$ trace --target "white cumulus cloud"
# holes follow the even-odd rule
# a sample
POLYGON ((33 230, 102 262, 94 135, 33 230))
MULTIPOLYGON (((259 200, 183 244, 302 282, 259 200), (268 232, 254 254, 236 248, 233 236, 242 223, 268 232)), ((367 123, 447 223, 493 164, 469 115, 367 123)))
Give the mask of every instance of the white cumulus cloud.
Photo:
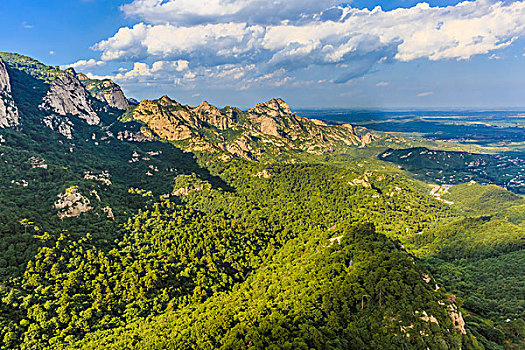
POLYGON ((190 25, 202 23, 213 23, 237 21, 267 24, 290 20, 297 21, 312 17, 341 2, 330 0, 166 0, 136 0, 121 7, 127 16, 139 18, 153 24, 167 23, 175 23, 185 25, 190 25))
POLYGON ((91 59, 87 60, 80 60, 74 63, 66 65, 62 65, 61 67, 62 69, 69 68, 73 68, 76 70, 90 69, 92 68, 104 66, 106 65, 106 62, 102 61, 98 61, 94 59, 91 59))
POLYGON ((94 48, 103 52, 102 60, 135 59, 154 57, 176 58, 189 57, 198 57, 203 61, 210 57, 217 61, 220 57, 231 60, 239 59, 243 54, 250 53, 257 49, 257 38, 263 36, 264 30, 261 26, 248 26, 244 23, 227 23, 200 25, 189 27, 179 27, 171 24, 151 25, 140 23, 131 28, 121 28, 114 36, 95 45, 94 48))
MULTIPOLYGON (((131 71, 118 74, 121 78, 155 76, 162 71, 177 77, 177 69, 170 69, 167 62, 187 62, 186 73, 180 79, 201 79, 216 77, 232 79, 258 79, 283 69, 286 73, 318 67, 333 67, 329 73, 331 77, 313 77, 340 83, 365 75, 379 62, 408 61, 417 59, 440 60, 448 59, 465 60, 479 54, 491 54, 510 45, 517 39, 525 35, 525 0, 512 2, 491 0, 465 1, 453 6, 439 7, 421 3, 409 8, 402 8, 386 11, 378 7, 372 10, 353 8, 349 6, 336 6, 336 2, 328 0, 136 0, 121 7, 125 14, 142 21, 133 26, 120 28, 115 35, 94 45, 93 49, 101 51, 101 61, 134 62, 156 62, 151 66, 135 66, 131 71)), ((274 85, 284 80, 283 76, 274 79, 274 85)), ((75 63, 89 65, 90 60, 75 63)))
POLYGON ((114 78, 115 79, 127 81, 132 80, 138 81, 151 80, 160 80, 171 79, 170 74, 177 74, 182 76, 182 72, 188 71, 189 62, 184 60, 179 60, 175 61, 156 61, 151 66, 143 62, 135 62, 132 69, 118 73, 114 78))

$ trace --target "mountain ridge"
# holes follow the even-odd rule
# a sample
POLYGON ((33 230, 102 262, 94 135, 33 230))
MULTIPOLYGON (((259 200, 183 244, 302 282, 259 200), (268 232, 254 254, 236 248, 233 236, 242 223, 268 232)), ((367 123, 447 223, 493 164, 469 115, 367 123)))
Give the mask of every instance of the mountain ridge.
MULTIPOLYGON (((426 240, 433 240, 436 227, 456 216, 455 209, 430 196, 428 186, 375 158, 387 146, 403 145, 403 139, 377 134, 353 125, 334 125, 297 116, 282 99, 275 98, 244 111, 235 107, 218 108, 205 101, 192 108, 165 96, 120 109, 114 104, 123 98, 112 81, 85 79, 82 73, 48 66, 25 56, 0 53, 12 93, 10 97, 19 113, 18 124, 0 129, 0 348, 12 349, 107 348, 213 348, 335 348, 360 349, 393 348, 482 350, 477 338, 496 349, 519 330, 519 321, 486 326, 468 322, 470 315, 437 275, 432 277, 410 249, 432 254, 426 240)), ((506 245, 504 233, 496 248, 514 254, 519 245, 506 245)), ((448 228, 440 235, 450 248, 441 254, 454 253, 448 228)), ((520 206, 507 208, 522 218, 520 206)), ((519 296, 511 298, 509 305, 519 305, 519 296)), ((512 227, 497 220, 492 226, 512 227)), ((457 238, 469 240, 470 232, 457 238)), ((512 286, 518 295, 519 281, 512 286)))
MULTIPOLYGON (((37 94, 22 108, 33 110, 33 115, 43 114, 39 122, 69 139, 74 137, 77 117, 93 127, 101 125, 100 113, 112 110, 114 115, 125 113, 119 119, 124 122, 136 121, 143 124, 142 132, 119 132, 121 138, 131 140, 146 140, 153 134, 191 152, 203 152, 224 153, 225 160, 232 156, 252 160, 263 160, 276 159, 286 154, 303 153, 318 155, 341 152, 356 147, 363 147, 386 138, 361 127, 355 127, 349 124, 331 125, 319 120, 310 119, 296 115, 283 99, 275 98, 244 111, 236 107, 228 106, 220 109, 205 101, 194 107, 182 104, 165 95, 156 100, 144 100, 135 105, 128 100, 118 85, 109 79, 96 80, 71 68, 62 71, 59 67, 47 66, 29 57, 4 52, 0 54, 1 63, 9 69, 1 70, 7 98, 2 99, 4 105, 0 127, 8 127, 24 123, 25 116, 18 117, 15 99, 9 97, 9 70, 21 80, 17 86, 34 84, 37 94)), ((27 95, 29 91, 21 91, 18 95, 27 95)), ((107 120, 106 123, 114 124, 116 120, 107 120)), ((120 128, 128 129, 125 125, 120 128)))
POLYGON ((91 79, 86 75, 82 73, 77 73, 77 77, 90 93, 94 97, 100 101, 108 104, 108 106, 121 110, 125 110, 129 107, 130 103, 124 94, 119 85, 114 82, 110 79, 105 79, 101 80, 97 79, 91 79))
POLYGON ((221 151, 250 160, 266 159, 264 152, 280 155, 284 150, 321 155, 326 153, 341 152, 349 148, 366 146, 377 140, 382 140, 386 138, 361 127, 355 127, 349 124, 339 125, 331 125, 319 120, 314 120, 296 115, 282 99, 275 98, 244 111, 238 108, 227 106, 220 109, 205 101, 194 107, 184 105, 166 96, 155 100, 143 100, 128 113, 129 119, 142 122, 161 138, 180 144, 185 143, 184 148, 190 151, 221 151))

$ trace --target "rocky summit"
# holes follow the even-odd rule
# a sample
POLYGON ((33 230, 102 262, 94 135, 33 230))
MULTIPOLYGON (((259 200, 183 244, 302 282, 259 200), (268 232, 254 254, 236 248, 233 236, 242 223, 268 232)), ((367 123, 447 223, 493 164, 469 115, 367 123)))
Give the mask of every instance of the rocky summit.
POLYGON ((355 128, 350 125, 336 125, 297 116, 282 99, 272 99, 265 103, 259 103, 254 108, 244 111, 234 107, 217 108, 205 101, 195 107, 184 105, 166 96, 156 100, 144 100, 131 110, 131 119, 142 122, 161 138, 182 144, 187 149, 193 151, 223 151, 247 159, 255 160, 263 158, 267 155, 278 155, 285 151, 293 150, 317 154, 331 153, 351 147, 365 146, 382 137, 370 133, 365 128, 355 128))
POLYGON ((81 82, 91 94, 95 98, 113 108, 124 110, 129 106, 129 103, 121 89, 120 86, 115 83, 109 79, 100 80, 96 79, 91 79, 83 73, 78 73, 77 76, 81 82))
POLYGON ((199 152, 225 153, 227 157, 232 156, 252 160, 284 158, 292 152, 304 152, 317 155, 344 151, 354 147, 362 147, 377 141, 384 141, 384 137, 370 132, 363 128, 350 125, 337 125, 297 116, 282 99, 272 99, 245 111, 229 106, 220 109, 205 101, 195 107, 184 105, 166 96, 153 100, 147 100, 131 105, 119 86, 110 79, 99 80, 90 78, 84 74, 45 65, 28 57, 9 53, 0 53, 5 62, 0 60, 0 80, 1 88, 0 111, 0 127, 9 127, 29 122, 28 118, 45 126, 70 140, 74 139, 75 129, 84 124, 106 128, 105 124, 120 125, 113 136, 121 140, 143 142, 156 138, 169 141, 186 151, 199 152), (32 112, 19 118, 17 103, 24 103, 24 109, 32 112), (32 95, 16 103, 12 96, 13 89, 15 94, 22 96, 32 95), (141 128, 132 127, 128 122, 138 122, 141 128), (101 124, 101 118, 112 116, 101 124))

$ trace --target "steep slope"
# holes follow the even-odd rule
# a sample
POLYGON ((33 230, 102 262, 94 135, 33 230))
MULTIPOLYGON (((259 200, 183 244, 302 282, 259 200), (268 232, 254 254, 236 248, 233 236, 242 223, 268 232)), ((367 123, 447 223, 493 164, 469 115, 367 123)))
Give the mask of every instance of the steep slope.
POLYGON ((12 95, 10 78, 5 64, 0 57, 0 128, 11 127, 19 124, 19 120, 18 109, 14 103, 12 95))
MULTIPOLYGON (((41 349, 81 347, 176 348, 194 347, 253 348, 367 348, 386 344, 391 348, 479 349, 470 332, 480 330, 463 324, 462 310, 447 291, 448 283, 437 288, 431 276, 396 242, 412 235, 430 237, 434 229, 457 214, 454 209, 428 195, 425 185, 361 158, 352 164, 332 162, 326 153, 339 154, 341 160, 365 145, 386 145, 388 141, 361 128, 329 124, 296 116, 282 100, 275 99, 246 111, 231 107, 219 109, 205 102, 196 107, 184 106, 166 97, 127 108, 126 114, 97 92, 99 88, 120 95, 112 83, 82 81, 74 71, 50 67, 25 56, 1 53, 9 80, 12 100, 18 111, 18 126, 0 129, 0 347, 8 349, 41 349)), ((447 227, 441 236, 467 241, 468 235, 450 235, 447 227)), ((375 157, 377 148, 368 147, 362 152, 375 157)), ((521 286, 509 280, 509 290, 520 291, 521 286)), ((516 240, 521 230, 500 237, 516 240)), ((479 336, 496 330, 491 324, 479 336)), ((455 247, 453 242, 446 242, 448 253, 455 247)), ((443 282, 443 269, 434 269, 443 282)), ((471 245, 479 247, 482 235, 471 245)), ((504 229, 514 229, 504 221, 504 229)), ((508 261, 520 262, 513 255, 508 261)))
POLYGON ((100 118, 94 109, 88 94, 76 76, 74 71, 70 70, 57 73, 42 103, 39 108, 47 112, 53 112, 63 116, 72 115, 84 120, 90 125, 95 125, 100 123, 100 118))
POLYGON ((282 99, 274 99, 243 112, 235 107, 226 107, 220 110, 205 101, 196 107, 185 106, 165 96, 156 101, 144 100, 130 112, 130 119, 142 122, 161 138, 173 142, 177 145, 191 151, 223 151, 246 159, 257 160, 272 158, 287 152, 305 152, 311 154, 321 154, 344 151, 349 148, 368 145, 380 136, 367 132, 365 128, 355 128, 350 125, 330 125, 324 122, 300 117, 294 114, 282 99))
POLYGON ((79 81, 72 69, 62 70, 57 67, 47 66, 31 58, 17 54, 5 53, 0 53, 0 57, 4 62, 11 83, 12 103, 20 112, 18 123, 22 128, 33 129, 44 126, 54 131, 68 139, 72 139, 76 130, 82 129, 87 125, 99 125, 102 117, 110 116, 115 110, 102 111, 108 105, 95 100, 79 81))
POLYGON ((84 74, 78 72, 77 76, 80 81, 86 88, 91 94, 95 98, 113 108, 124 110, 129 107, 129 103, 124 94, 119 86, 109 79, 100 80, 96 79, 91 79, 84 74))

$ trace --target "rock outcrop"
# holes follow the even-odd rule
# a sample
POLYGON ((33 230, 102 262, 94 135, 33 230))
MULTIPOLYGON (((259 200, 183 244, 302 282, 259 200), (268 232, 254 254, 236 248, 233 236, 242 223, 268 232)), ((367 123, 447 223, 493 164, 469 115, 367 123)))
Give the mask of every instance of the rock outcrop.
POLYGON ((285 149, 307 152, 313 154, 324 154, 344 150, 345 148, 365 145, 374 141, 374 136, 349 125, 330 125, 324 122, 297 116, 282 99, 273 99, 265 103, 258 104, 245 112, 231 106, 219 109, 205 101, 196 107, 185 106, 165 96, 156 101, 145 100, 135 107, 131 119, 144 123, 160 138, 176 142, 184 142, 181 146, 190 151, 202 151, 225 152, 245 159, 256 160, 268 153, 279 154, 285 149))
POLYGON ((229 116, 222 114, 220 110, 217 107, 210 105, 207 101, 203 101, 200 105, 191 110, 196 114, 198 119, 210 125, 215 127, 220 130, 225 130, 231 127, 235 123, 229 116))
POLYGON ((119 131, 116 138, 122 141, 139 142, 150 142, 154 140, 153 136, 147 135, 146 135, 140 131, 141 130, 135 132, 127 130, 123 130, 125 131, 119 131))
POLYGON ((265 103, 258 103, 255 108, 248 110, 249 117, 254 126, 262 133, 278 137, 284 137, 292 139, 296 138, 302 129, 301 124, 296 115, 292 113, 288 105, 281 99, 273 99, 265 103))
POLYGON ((450 303, 448 312, 456 330, 457 330, 462 334, 466 334, 465 324, 466 326, 466 324, 461 313, 458 308, 455 304, 451 304, 450 303))
POLYGON ((125 96, 119 85, 118 85, 109 79, 99 80, 95 79, 91 79, 82 73, 78 73, 77 77, 90 93, 93 97, 102 102, 108 105, 113 108, 124 110, 128 108, 130 104, 128 100, 125 96))
POLYGON ((85 120, 89 125, 96 125, 100 123, 100 119, 91 104, 90 95, 78 79, 73 70, 67 70, 58 74, 52 83, 48 92, 39 108, 45 111, 50 111, 62 116, 73 115, 85 120))
POLYGON ((55 208, 58 209, 58 217, 62 220, 65 218, 73 217, 77 217, 84 213, 91 211, 93 209, 90 204, 90 200, 85 196, 81 193, 77 187, 72 187, 67 189, 64 193, 58 195, 58 200, 54 204, 55 208))
POLYGON ((253 177, 266 178, 266 179, 271 178, 272 175, 269 173, 267 169, 265 169, 255 174, 252 174, 253 177))
POLYGON ((107 218, 109 218, 113 220, 115 220, 115 217, 113 211, 111 207, 104 207, 103 209, 102 207, 102 211, 107 215, 107 218))
POLYGON ((157 101, 150 101, 146 100, 141 102, 136 108, 133 114, 134 119, 145 123, 161 138, 171 141, 178 141, 188 139, 198 135, 193 130, 201 128, 202 122, 186 107, 164 96, 157 101))
POLYGON ((19 116, 18 109, 14 102, 12 95, 12 90, 11 86, 10 79, 6 66, 2 59, 0 59, 0 128, 12 127, 19 124, 19 116))
POLYGON ((97 181, 102 183, 107 186, 113 185, 110 179, 111 178, 110 174, 106 171, 103 172, 99 174, 95 174, 89 171, 88 171, 84 173, 84 179, 97 181))
POLYGON ((375 138, 375 136, 374 135, 370 133, 367 133, 361 137, 361 140, 362 146, 365 146, 373 142, 375 138))
POLYGON ((73 139, 73 130, 74 124, 70 121, 68 117, 55 115, 50 115, 46 116, 42 119, 42 123, 52 130, 56 131, 60 134, 64 136, 68 139, 73 139))
POLYGON ((32 158, 31 156, 28 160, 30 164, 32 169, 38 168, 47 169, 48 169, 48 164, 46 164, 45 160, 41 158, 33 156, 32 158))

